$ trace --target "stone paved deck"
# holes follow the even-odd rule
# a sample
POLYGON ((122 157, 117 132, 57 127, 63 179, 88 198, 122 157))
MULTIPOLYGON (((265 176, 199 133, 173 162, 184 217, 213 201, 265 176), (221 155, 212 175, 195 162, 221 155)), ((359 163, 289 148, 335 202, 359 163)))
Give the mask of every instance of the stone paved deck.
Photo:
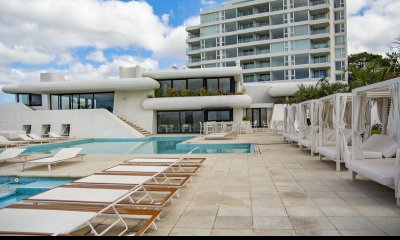
MULTIPOLYGON (((255 134, 246 136, 240 136, 240 140, 260 143, 261 154, 249 154, 207 155, 207 160, 197 176, 193 176, 193 182, 181 190, 181 197, 163 209, 161 220, 157 222, 158 231, 149 230, 145 235, 253 235, 371 235, 400 235, 400 209, 395 205, 394 190, 359 177, 355 183, 351 181, 347 169, 336 173, 334 161, 319 161, 319 156, 311 157, 309 151, 300 151, 297 146, 284 144, 281 137, 262 134, 255 134)), ((51 172, 50 176, 84 176, 103 170, 131 157, 130 156, 87 156, 83 163, 61 163, 51 172)), ((1 164, 0 175, 21 174, 15 164, 1 164)), ((26 176, 49 176, 45 168, 40 167, 21 173, 26 176)))

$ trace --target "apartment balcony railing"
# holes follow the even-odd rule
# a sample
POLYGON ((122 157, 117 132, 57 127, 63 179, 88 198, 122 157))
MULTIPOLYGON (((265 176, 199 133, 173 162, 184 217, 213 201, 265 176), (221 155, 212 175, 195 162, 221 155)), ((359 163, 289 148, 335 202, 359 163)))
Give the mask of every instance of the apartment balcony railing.
POLYGON ((316 30, 311 30, 311 35, 325 34, 330 32, 329 31, 328 29, 327 29, 314 29, 316 30))
POLYGON ((200 36, 201 35, 197 35, 189 34, 187 38, 188 40, 193 39, 199 38, 200 36))
POLYGON ((237 55, 242 56, 250 56, 255 55, 255 51, 251 51, 247 52, 239 52, 239 54, 237 55))
POLYGON ((200 46, 194 46, 196 47, 191 46, 193 47, 188 47, 187 50, 188 52, 192 51, 196 51, 201 49, 200 46))
POLYGON ((315 6, 319 5, 328 4, 327 0, 317 0, 315 1, 310 1, 310 6, 315 6))
POLYGON ((257 64, 247 64, 249 65, 244 64, 243 63, 242 68, 248 70, 248 69, 252 69, 265 68, 270 67, 270 63, 264 63, 260 64, 261 63, 257 64))
POLYGON ((322 44, 316 44, 312 45, 312 49, 320 49, 329 48, 329 44, 325 43, 320 43, 322 44))
POLYGON ((202 61, 201 60, 200 58, 193 58, 188 60, 188 64, 198 63, 202 61))

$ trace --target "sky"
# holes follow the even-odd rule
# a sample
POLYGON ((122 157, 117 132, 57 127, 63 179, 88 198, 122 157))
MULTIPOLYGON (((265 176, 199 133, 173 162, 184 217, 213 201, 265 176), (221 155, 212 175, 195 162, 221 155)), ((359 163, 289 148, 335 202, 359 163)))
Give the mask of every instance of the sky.
MULTIPOLYGON (((168 69, 175 64, 179 67, 186 67, 186 27, 200 24, 199 14, 201 10, 217 7, 224 0, 142 0, 136 1, 118 0, 0 0, 0 86, 25 82, 38 82, 40 72, 60 72, 65 74, 67 80, 87 80, 117 78, 119 66, 131 66, 140 65, 147 70, 168 69)), ((349 54, 366 51, 383 55, 387 52, 394 51, 394 41, 400 34, 400 21, 398 10, 400 6, 400 0, 347 0, 348 12, 348 32, 349 54)), ((0 103, 13 102, 14 96, 0 93, 0 103)))

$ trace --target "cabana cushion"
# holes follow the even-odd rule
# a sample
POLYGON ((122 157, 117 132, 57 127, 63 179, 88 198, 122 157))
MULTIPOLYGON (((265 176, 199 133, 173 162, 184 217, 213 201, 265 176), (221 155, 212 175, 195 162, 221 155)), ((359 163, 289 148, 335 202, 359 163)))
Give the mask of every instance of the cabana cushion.
POLYGON ((376 152, 381 152, 384 157, 387 158, 393 157, 395 155, 398 148, 396 141, 391 137, 386 135, 380 135, 377 134, 373 135, 369 138, 363 143, 363 149, 376 152))
POLYGON ((394 186, 394 179, 395 159, 367 159, 365 160, 356 160, 350 161, 347 165, 350 170, 359 174, 363 176, 371 179, 383 185, 388 186, 394 186))

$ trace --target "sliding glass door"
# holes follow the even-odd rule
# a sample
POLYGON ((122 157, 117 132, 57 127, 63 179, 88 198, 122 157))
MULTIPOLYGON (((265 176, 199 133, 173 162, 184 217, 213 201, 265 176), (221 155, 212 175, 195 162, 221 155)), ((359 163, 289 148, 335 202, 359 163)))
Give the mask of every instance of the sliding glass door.
POLYGON ((264 123, 268 123, 268 118, 267 111, 269 111, 265 108, 266 109, 253 108, 255 109, 247 109, 246 111, 246 115, 253 124, 257 121, 256 126, 259 127, 263 127, 264 125, 264 123))
POLYGON ((157 114, 157 130, 159 134, 187 133, 200 133, 200 122, 203 122, 203 111, 167 111, 163 112, 159 111, 157 114))

